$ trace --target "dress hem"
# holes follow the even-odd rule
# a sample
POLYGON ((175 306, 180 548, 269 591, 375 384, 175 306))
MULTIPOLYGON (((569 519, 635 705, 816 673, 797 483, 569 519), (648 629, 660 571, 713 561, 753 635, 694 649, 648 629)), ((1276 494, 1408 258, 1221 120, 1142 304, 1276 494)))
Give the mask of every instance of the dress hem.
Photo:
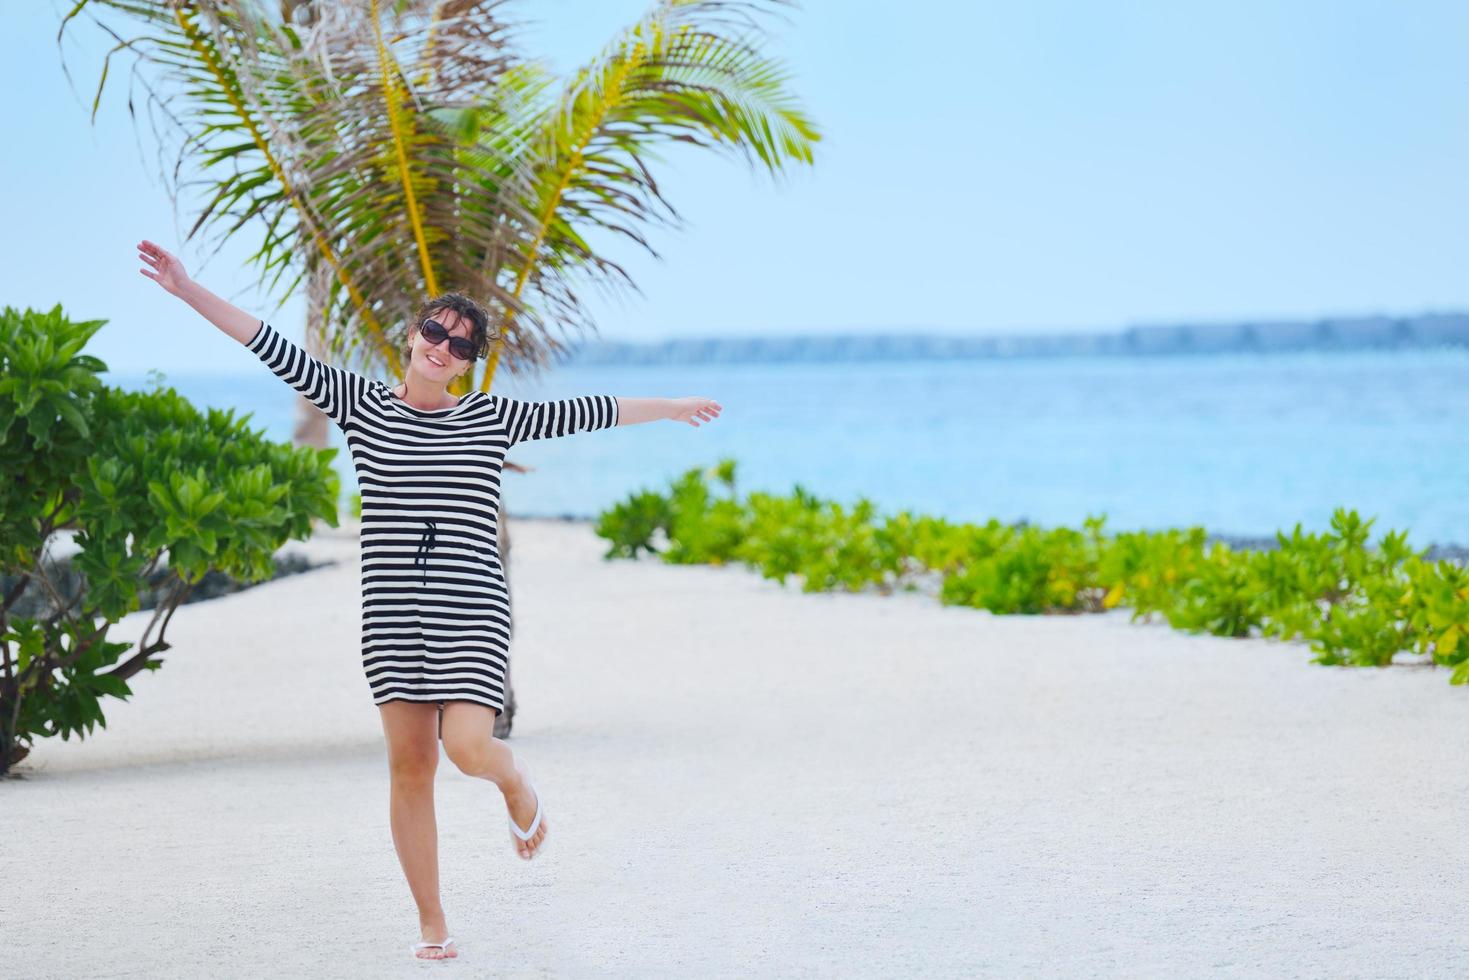
POLYGON ((503 702, 498 704, 490 700, 477 698, 461 695, 418 695, 394 694, 380 700, 374 698, 374 703, 379 705, 397 700, 419 703, 428 702, 443 705, 452 701, 467 701, 473 703, 482 704, 493 709, 498 713, 502 713, 504 709, 503 702))

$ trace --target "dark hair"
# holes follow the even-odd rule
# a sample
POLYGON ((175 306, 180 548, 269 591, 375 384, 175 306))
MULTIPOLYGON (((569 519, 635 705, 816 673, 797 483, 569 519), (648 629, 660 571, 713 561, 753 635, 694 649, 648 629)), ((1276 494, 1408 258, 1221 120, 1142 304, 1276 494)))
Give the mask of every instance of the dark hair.
POLYGON ((481 358, 487 353, 490 341, 489 314, 480 304, 462 293, 449 291, 430 300, 419 309, 405 335, 402 351, 406 360, 411 356, 413 335, 425 321, 436 313, 447 310, 455 312, 470 325, 469 338, 475 344, 475 358, 481 358))

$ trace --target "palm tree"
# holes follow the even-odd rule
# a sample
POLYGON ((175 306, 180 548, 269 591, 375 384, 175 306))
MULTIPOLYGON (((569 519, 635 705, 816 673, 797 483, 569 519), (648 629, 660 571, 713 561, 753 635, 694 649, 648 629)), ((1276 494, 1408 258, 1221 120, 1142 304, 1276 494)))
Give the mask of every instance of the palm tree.
MULTIPOLYGON (((585 285, 638 288, 620 265, 588 243, 596 231, 627 237, 657 257, 642 228, 682 220, 658 190, 649 162, 658 147, 677 141, 742 156, 778 178, 792 162, 809 163, 819 136, 786 87, 784 69, 759 51, 764 9, 793 5, 787 0, 662 0, 565 80, 516 52, 512 23, 497 16, 504 0, 279 0, 78 0, 57 31, 84 14, 118 42, 106 55, 91 111, 95 119, 113 55, 126 49, 156 72, 158 85, 140 74, 156 136, 160 121, 180 137, 174 175, 190 168, 202 177, 169 189, 198 186, 203 194, 187 237, 217 230, 219 245, 247 227, 263 234, 252 261, 284 302, 305 279, 307 291, 306 347, 320 357, 401 375, 400 337, 422 297, 455 288, 485 301, 499 330, 490 356, 457 386, 489 390, 502 358, 513 375, 533 375, 554 363, 576 338, 596 329, 578 295, 585 285), (146 33, 126 38, 103 18, 118 14, 146 33)), ((326 419, 303 398, 297 441, 326 446, 326 419)))
MULTIPOLYGON (((256 218, 265 235, 255 258, 263 276, 296 273, 282 291, 288 297, 317 261, 324 264, 322 309, 310 325, 332 354, 356 357, 362 366, 401 370, 396 335, 421 297, 451 286, 486 300, 498 317, 502 338, 485 364, 461 383, 488 391, 501 358, 515 375, 546 367, 568 346, 551 334, 552 323, 579 332, 596 329, 577 296, 580 282, 636 287, 619 264, 591 249, 587 233, 610 230, 656 254, 638 227, 679 217, 659 192, 647 162, 655 147, 673 140, 738 154, 778 175, 793 161, 810 163, 817 133, 784 87, 784 72, 734 26, 758 33, 754 12, 789 1, 663 0, 551 94, 554 78, 511 50, 509 26, 493 16, 504 0, 356 0, 282 0, 277 15, 258 0, 80 0, 61 24, 100 7, 144 22, 154 32, 126 40, 98 21, 123 47, 161 69, 171 91, 161 94, 148 83, 149 103, 183 133, 175 173, 189 157, 202 172, 206 199, 187 237, 224 224, 221 243, 256 218)), ((94 117, 108 73, 105 63, 93 106, 94 117)))

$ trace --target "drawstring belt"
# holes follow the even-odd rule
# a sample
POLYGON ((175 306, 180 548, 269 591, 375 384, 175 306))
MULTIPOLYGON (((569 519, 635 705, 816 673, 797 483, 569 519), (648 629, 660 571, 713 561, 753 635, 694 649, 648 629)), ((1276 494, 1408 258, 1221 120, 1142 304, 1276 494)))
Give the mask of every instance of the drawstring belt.
POLYGON ((426 585, 428 551, 435 547, 436 524, 432 521, 425 521, 425 525, 414 561, 414 565, 423 565, 423 584, 426 585))

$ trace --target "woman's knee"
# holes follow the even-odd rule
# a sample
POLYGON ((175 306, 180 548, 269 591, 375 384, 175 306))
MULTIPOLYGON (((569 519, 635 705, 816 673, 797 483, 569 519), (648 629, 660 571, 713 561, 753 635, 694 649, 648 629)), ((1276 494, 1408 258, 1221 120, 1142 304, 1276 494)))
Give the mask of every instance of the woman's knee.
POLYGON ((454 733, 446 732, 443 741, 444 753, 452 764, 465 774, 473 776, 481 775, 488 769, 490 760, 488 749, 489 745, 485 739, 464 733, 454 733))
POLYGON ((389 766, 390 776, 395 783, 405 784, 418 782, 431 784, 435 778, 438 760, 436 756, 414 755, 410 756, 401 756, 390 758, 389 766))
POLYGON ((467 775, 484 775, 489 770, 494 739, 493 734, 496 713, 494 709, 481 704, 465 702, 446 704, 442 736, 444 753, 454 765, 467 775))
POLYGON ((461 773, 473 776, 479 774, 482 761, 474 752, 461 749, 452 749, 446 743, 445 752, 450 762, 458 768, 461 773))

